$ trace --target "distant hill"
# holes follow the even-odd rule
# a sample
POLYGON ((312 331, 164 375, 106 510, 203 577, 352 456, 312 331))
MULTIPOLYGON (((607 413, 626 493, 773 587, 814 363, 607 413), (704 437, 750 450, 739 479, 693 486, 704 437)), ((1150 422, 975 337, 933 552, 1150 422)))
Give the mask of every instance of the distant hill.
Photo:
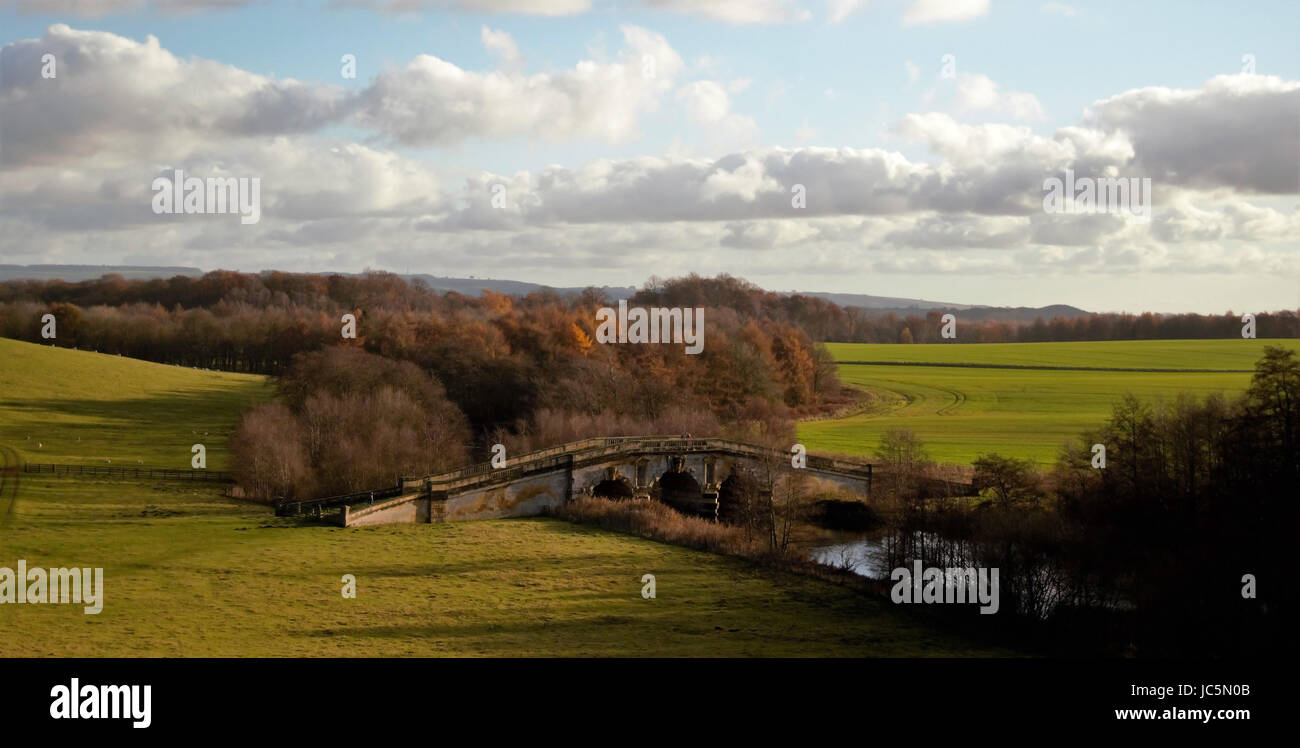
POLYGON ((962 318, 970 321, 989 320, 1032 322, 1040 316, 1047 320, 1056 317, 1070 318, 1088 316, 1092 313, 1073 306, 1059 304, 1042 307, 1003 307, 965 304, 915 299, 854 294, 798 291, 798 294, 830 301, 842 307, 857 307, 867 310, 870 316, 883 316, 891 313, 901 317, 936 310, 947 312, 961 312, 962 318))
MULTIPOLYGON (((484 289, 507 294, 526 294, 548 288, 562 294, 582 292, 585 286, 563 287, 552 287, 534 283, 508 280, 451 278, 419 274, 402 276, 408 280, 421 279, 431 288, 440 291, 454 291, 468 295, 478 295, 484 289)), ((897 311, 906 309, 908 313, 914 313, 918 310, 941 309, 963 310, 974 308, 970 305, 905 298, 838 293, 796 291, 790 293, 823 299, 841 306, 854 306, 875 310, 897 311)), ((602 286, 598 288, 613 300, 630 298, 637 290, 635 286, 619 287, 602 286)))
POLYGON ((1048 320, 1058 317, 1070 318, 1091 316, 1092 312, 1068 305, 1055 304, 1037 308, 1029 307, 973 307, 964 311, 963 318, 969 321, 981 320, 1020 321, 1032 322, 1039 317, 1048 320))
MULTIPOLYGON (((1039 317, 1050 319, 1057 316, 1070 318, 1090 315, 1087 311, 1069 305, 1052 305, 1040 308, 1022 307, 1000 307, 860 294, 799 291, 794 293, 826 300, 843 307, 858 307, 869 311, 870 316, 923 314, 931 310, 962 312, 962 318, 971 321, 985 320, 1020 321, 1032 322, 1039 317)), ((71 282, 96 279, 106 274, 117 274, 129 279, 169 278, 178 275, 197 277, 205 271, 191 267, 84 265, 0 265, 0 280, 35 279, 43 280, 58 279, 71 282)), ((555 287, 517 280, 444 277, 427 274, 399 274, 409 282, 419 280, 436 292, 454 292, 469 296, 479 296, 485 289, 502 294, 523 295, 549 289, 561 294, 581 293, 587 286, 555 287)), ((600 286, 599 290, 612 300, 627 299, 636 293, 635 286, 618 287, 600 286)), ((360 273, 323 272, 317 274, 355 276, 360 273)))
POLYGON ((866 309, 878 309, 892 311, 907 310, 912 313, 918 310, 940 309, 961 310, 972 308, 972 305, 907 298, 876 296, 862 294, 795 291, 800 295, 823 299, 844 307, 858 307, 866 309))
POLYGON ((959 305, 945 306, 941 305, 932 307, 919 307, 871 308, 867 309, 867 316, 874 317, 892 314, 901 317, 909 315, 923 315, 930 311, 952 312, 965 321, 985 321, 994 320, 1006 322, 1013 322, 1017 321, 1032 322, 1041 317, 1047 321, 1055 317, 1073 318, 1089 316, 1093 313, 1068 305, 1051 305, 1043 307, 1007 307, 973 306, 963 307, 959 305))
MULTIPOLYGON (((841 293, 796 291, 790 293, 823 299, 844 307, 860 307, 870 311, 871 316, 893 313, 899 316, 924 313, 931 310, 962 312, 965 320, 1033 321, 1040 316, 1049 319, 1055 316, 1068 317, 1087 316, 1091 313, 1069 305, 1053 305, 1039 308, 1021 307, 1014 308, 974 305, 906 298, 841 293)), ((554 287, 528 282, 509 280, 441 277, 424 274, 402 275, 408 281, 420 280, 436 291, 443 292, 454 291, 465 295, 478 296, 486 289, 497 293, 523 295, 547 289, 563 294, 583 292, 586 286, 554 287)), ((638 290, 634 286, 620 287, 600 286, 599 290, 612 300, 628 299, 638 290)))
MULTIPOLYGON (((453 291, 466 295, 479 296, 483 290, 489 290, 497 293, 523 295, 549 288, 561 294, 582 292, 587 286, 567 287, 554 287, 528 282, 509 280, 442 277, 424 274, 402 275, 407 281, 420 280, 427 284, 433 290, 442 292, 453 291)), ((622 287, 602 286, 598 288, 608 297, 614 300, 630 298, 636 291, 634 286, 622 287)))
POLYGON ((96 265, 22 265, 0 264, 0 281, 11 280, 61 280, 72 282, 97 279, 106 274, 116 274, 128 279, 170 278, 178 275, 196 277, 203 275, 203 270, 192 267, 96 265))

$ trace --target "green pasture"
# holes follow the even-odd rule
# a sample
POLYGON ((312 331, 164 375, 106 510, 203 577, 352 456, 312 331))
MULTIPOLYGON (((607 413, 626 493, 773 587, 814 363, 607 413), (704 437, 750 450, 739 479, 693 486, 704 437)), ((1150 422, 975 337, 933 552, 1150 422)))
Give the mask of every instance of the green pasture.
POLYGON ((1175 340, 966 344, 878 344, 832 343, 826 344, 837 361, 878 361, 891 362, 1106 368, 1165 369, 1226 369, 1251 370, 1267 345, 1281 346, 1300 351, 1300 339, 1230 339, 1226 340, 1175 340))
POLYGON ((810 449, 869 456, 887 428, 911 428, 926 444, 933 459, 964 465, 984 453, 995 452, 1049 463, 1055 459, 1062 443, 1104 423, 1114 403, 1128 392, 1144 399, 1174 400, 1181 392, 1202 396, 1216 392, 1238 394, 1249 385, 1251 369, 1268 343, 1300 350, 1300 340, 1225 340, 1221 341, 1130 341, 1071 343, 881 345, 861 344, 829 344, 844 382, 870 393, 867 410, 843 418, 800 423, 799 438, 810 449), (864 364, 860 361, 954 364, 962 366, 864 364), (1095 369, 1009 369, 995 366, 1091 367, 1095 369), (1241 372, 1193 372, 1185 369, 1237 369, 1241 372), (1159 369, 1163 371, 1109 371, 1105 368, 1159 369))
POLYGON ((26 462, 191 468, 193 444, 204 444, 208 470, 228 469, 228 438, 239 410, 274 396, 272 387, 263 376, 196 370, 83 351, 65 349, 0 338, 0 443, 16 448, 26 462))

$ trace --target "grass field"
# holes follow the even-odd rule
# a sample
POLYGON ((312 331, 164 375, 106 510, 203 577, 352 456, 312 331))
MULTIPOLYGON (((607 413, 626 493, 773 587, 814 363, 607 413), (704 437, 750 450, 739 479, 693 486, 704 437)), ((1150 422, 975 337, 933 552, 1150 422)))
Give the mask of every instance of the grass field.
MULTIPOLYGON (((104 567, 104 612, 86 616, 79 605, 0 605, 0 656, 451 656, 608 655, 631 656, 905 656, 1002 654, 937 631, 889 604, 822 581, 755 568, 738 560, 547 519, 509 520, 346 529, 297 525, 262 506, 225 500, 219 485, 166 482, 89 481, 33 474, 23 481, 15 513, 0 529, 0 566, 12 568, 23 558, 30 567, 104 567), (641 576, 656 575, 657 598, 641 598, 641 576), (356 575, 357 598, 340 595, 342 575, 356 575)), ((270 395, 260 379, 171 368, 111 357, 0 340, 0 438, 12 443, 32 431, 50 444, 42 459, 188 464, 189 431, 201 424, 211 435, 228 432, 242 403, 270 395)), ((224 455, 224 444, 209 443, 209 456, 224 455)))
POLYGON ((80 482, 60 477, 26 485, 20 522, 3 530, 0 564, 104 566, 104 612, 88 616, 76 605, 0 605, 0 656, 616 656, 905 656, 982 654, 981 650, 921 626, 887 604, 824 582, 751 568, 741 561, 547 519, 507 520, 347 529, 291 526, 257 507, 232 505, 211 489, 80 482), (345 599, 340 595, 342 574, 356 575, 357 598, 345 599), (641 598, 641 575, 656 575, 657 599, 641 598))
POLYGON ((996 452, 1051 463, 1063 442, 1105 422, 1115 401, 1126 394, 1171 400, 1183 391, 1201 396, 1214 392, 1239 393, 1249 385, 1251 370, 1267 344, 1279 345, 1300 351, 1300 340, 1226 340, 1218 341, 1129 341, 1076 343, 881 345, 859 344, 829 344, 844 382, 870 392, 874 397, 869 410, 839 419, 800 423, 799 440, 811 449, 863 455, 870 454, 887 428, 910 428, 922 438, 934 460, 966 464, 983 453, 996 452), (991 368, 1000 366, 1090 367, 1094 370, 991 368), (1180 371, 1188 369, 1233 369, 1242 371, 1209 373, 1180 371), (865 361, 924 364, 915 366, 851 363, 865 361), (1103 369, 1161 369, 1165 371, 1109 371, 1103 369))
POLYGON ((828 343, 828 347, 837 361, 877 361, 923 363, 956 363, 1058 367, 1154 369, 1230 369, 1250 371, 1261 357, 1265 346, 1274 345, 1300 350, 1300 339, 1243 339, 1239 340, 1184 340, 1065 342, 987 344, 917 344, 913 345, 828 343))
POLYGON ((272 397, 274 391, 262 376, 195 370, 94 353, 36 345, 0 337, 0 442, 16 448, 26 462, 137 465, 183 469, 191 468, 192 444, 204 444, 208 470, 225 470, 228 466, 228 437, 239 409, 272 397))

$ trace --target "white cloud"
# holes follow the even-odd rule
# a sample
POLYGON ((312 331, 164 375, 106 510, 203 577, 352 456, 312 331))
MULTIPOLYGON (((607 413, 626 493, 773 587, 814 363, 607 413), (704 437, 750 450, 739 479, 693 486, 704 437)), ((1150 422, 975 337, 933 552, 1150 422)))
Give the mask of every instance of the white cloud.
POLYGON ((903 19, 904 25, 920 25, 933 23, 966 21, 987 15, 990 5, 989 0, 914 0, 904 12, 903 19))
POLYGON ((806 221, 777 219, 762 221, 746 221, 730 222, 725 225, 723 234, 718 240, 719 246, 747 249, 771 249, 777 247, 787 247, 801 244, 820 235, 818 229, 811 223, 806 221))
POLYGON ((1164 243, 1235 240, 1253 242, 1273 241, 1300 236, 1300 213, 1285 214, 1271 208, 1251 204, 1244 201, 1232 201, 1219 205, 1201 205, 1189 194, 1178 194, 1153 216, 1152 235, 1164 243))
POLYGON ((921 216, 905 228, 901 228, 890 233, 882 239, 882 244, 902 248, 939 249, 968 249, 1013 248, 1023 246, 1030 236, 1030 219, 1026 217, 927 214, 921 216))
POLYGON ((591 0, 335 0, 330 4, 337 7, 364 6, 391 13, 406 13, 427 10, 439 10, 454 9, 472 12, 522 14, 548 16, 566 16, 587 12, 592 6, 591 0))
POLYGON ((695 121, 706 124, 718 122, 726 116, 730 109, 730 101, 726 90, 719 84, 713 81, 696 81, 686 85, 678 91, 677 97, 685 102, 688 113, 695 121))
POLYGON ((622 27, 626 47, 614 62, 581 61, 571 71, 527 75, 507 72, 475 73, 430 55, 419 55, 403 68, 383 72, 360 96, 357 122, 405 145, 430 145, 452 143, 475 138, 527 137, 553 141, 584 136, 614 142, 636 136, 641 115, 655 110, 685 64, 662 36, 637 27, 622 27))
MULTIPOLYGON (((175 158, 212 139, 250 137, 308 132, 345 121, 371 130, 394 142, 412 145, 448 144, 475 138, 601 139, 614 142, 636 136, 642 116, 657 109, 683 68, 682 60, 662 36, 636 27, 623 27, 624 48, 613 62, 580 61, 572 70, 528 75, 514 68, 488 72, 468 71, 431 55, 419 55, 404 67, 381 72, 369 86, 351 95, 339 87, 270 78, 206 59, 179 60, 152 36, 141 43, 106 32, 74 30, 62 24, 49 27, 43 38, 13 42, 0 49, 6 75, 0 86, 0 104, 5 114, 4 165, 83 159, 93 155, 130 161, 161 152, 175 158), (41 78, 41 56, 52 52, 60 62, 58 78, 41 78)), ((483 43, 508 61, 518 62, 517 49, 508 35, 484 28, 483 43)))
POLYGON ((756 201, 760 193, 768 193, 781 190, 781 184, 767 173, 764 165, 757 154, 745 154, 739 164, 733 164, 726 168, 714 169, 709 172, 698 185, 696 193, 702 200, 711 202, 723 199, 735 198, 743 202, 752 203, 756 201))
POLYGON ((804 21, 812 16, 809 12, 799 7, 791 0, 645 0, 650 6, 667 10, 704 16, 716 20, 734 24, 765 24, 804 21))
POLYGON ((828 18, 828 22, 832 24, 838 24, 860 10, 865 6, 865 0, 826 0, 828 18))
POLYGON ((435 0, 430 3, 423 3, 418 0, 390 0, 389 5, 407 4, 414 2, 423 5, 452 5, 464 10, 481 12, 530 14, 534 15, 561 16, 577 14, 590 10, 592 0, 435 0))
MULTIPOLYGON (((477 272, 504 267, 523 274, 564 268, 659 268, 660 273, 745 269, 782 278, 781 267, 816 273, 996 273, 1263 272, 1294 279, 1299 226, 1290 195, 1297 194, 1299 83, 1261 76, 1222 76, 1193 89, 1146 88, 1127 91, 1094 103, 1081 123, 1043 134, 1008 122, 967 124, 939 111, 904 115, 893 133, 921 147, 902 153, 879 148, 759 147, 754 121, 733 111, 732 99, 747 79, 680 81, 686 66, 664 38, 640 29, 624 29, 623 50, 555 72, 468 71, 428 55, 382 74, 357 92, 263 76, 209 60, 177 58, 152 37, 140 43, 111 34, 53 26, 41 40, 12 42, 0 50, 7 73, 0 92, 6 127, 0 193, 0 252, 11 262, 114 262, 143 257, 154 263, 255 268, 299 262, 314 252, 335 269, 437 261, 477 272), (648 111, 676 104, 701 132, 688 138, 699 158, 685 155, 607 159, 512 173, 442 174, 438 159, 418 160, 370 141, 442 146, 474 138, 631 138, 648 111), (151 179, 175 167, 195 176, 260 176, 263 180, 262 222, 252 227, 217 217, 157 217, 149 209, 151 179), (1042 181, 1069 168, 1082 175, 1152 176, 1157 200, 1149 226, 1114 216, 1050 216, 1042 212, 1042 181), (59 79, 41 80, 39 57, 47 48, 60 55, 59 79), (333 124, 359 128, 366 145, 319 135, 333 124), (791 207, 791 186, 806 188, 807 208, 791 207), (493 184, 507 187, 506 208, 491 206, 493 184), (653 60, 654 76, 643 75, 645 58, 653 60)), ((1040 111, 979 75, 957 81, 964 107, 1016 116, 1040 111)), ((484 28, 480 39, 504 61, 519 59, 509 35, 484 28)), ((818 137, 806 118, 794 134, 800 142, 818 137)))
POLYGON ((481 29, 481 39, 485 49, 498 57, 503 67, 509 70, 518 69, 522 60, 519 50, 511 35, 505 31, 493 30, 484 25, 481 29))
POLYGON ((253 0, 12 0, 0 4, 13 6, 20 13, 35 14, 63 15, 94 18, 108 15, 139 11, 145 9, 157 12, 183 12, 216 9, 228 9, 241 7, 251 4, 253 0))
POLYGON ((989 110, 1005 114, 1016 120, 1029 121, 1040 121, 1046 119, 1046 114, 1036 97, 1029 93, 1013 91, 1002 91, 999 85, 983 74, 962 74, 958 79, 956 93, 956 106, 958 112, 989 110))
POLYGON ((170 53, 151 35, 142 44, 107 32, 75 30, 59 23, 50 27, 41 39, 15 41, 0 48, 0 62, 6 73, 0 84, 0 108, 4 113, 3 164, 74 162, 93 156, 129 163, 159 152, 180 155, 213 138, 312 131, 339 118, 346 111, 344 93, 338 88, 309 85, 288 79, 276 80, 206 59, 181 60, 170 53), (41 78, 41 56, 53 53, 59 65, 57 79, 41 78))
POLYGON ((731 104, 726 88, 714 81, 702 80, 687 84, 677 91, 677 99, 682 101, 691 120, 706 127, 701 137, 702 142, 719 145, 725 149, 733 149, 739 146, 751 145, 757 140, 758 127, 752 118, 731 112, 731 104))

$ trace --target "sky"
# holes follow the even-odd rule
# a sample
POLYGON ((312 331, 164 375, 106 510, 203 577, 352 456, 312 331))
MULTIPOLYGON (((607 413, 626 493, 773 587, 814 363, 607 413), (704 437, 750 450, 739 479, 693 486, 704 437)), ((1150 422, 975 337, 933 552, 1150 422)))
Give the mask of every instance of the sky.
POLYGON ((857 293, 1006 306, 1070 304, 1094 311, 1241 312, 1300 308, 1300 3, 947 0, 359 0, 264 2, 233 0, 0 0, 0 263, 173 265, 244 270, 387 271, 523 280, 557 286, 640 285, 653 276, 730 273, 771 289, 857 293), (178 170, 189 177, 257 179, 257 215, 160 207, 158 181, 178 170), (1049 204, 1050 180, 1120 180, 1134 188, 1130 202, 1049 204))

